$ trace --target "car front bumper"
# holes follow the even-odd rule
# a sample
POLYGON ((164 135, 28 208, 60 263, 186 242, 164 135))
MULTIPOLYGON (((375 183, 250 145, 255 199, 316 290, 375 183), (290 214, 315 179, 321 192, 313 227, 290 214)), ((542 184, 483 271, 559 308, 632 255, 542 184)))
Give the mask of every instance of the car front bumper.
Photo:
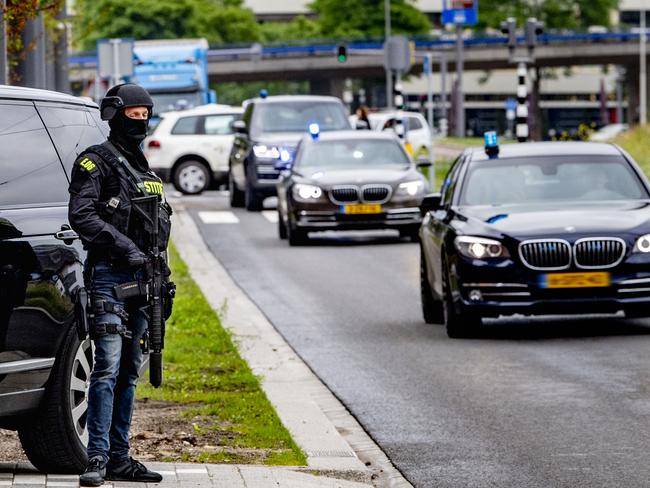
MULTIPOLYGON (((624 312, 631 317, 650 317, 650 273, 648 266, 625 264, 612 269, 596 270, 610 273, 611 286, 595 288, 561 288, 551 289, 543 288, 540 284, 545 273, 520 268, 514 265, 500 269, 492 266, 480 267, 461 262, 454 269, 456 305, 464 310, 486 317, 520 314, 525 315, 562 315, 624 312)), ((576 269, 565 272, 584 272, 576 269)))
POLYGON ((329 210, 299 210, 294 213, 296 226, 307 231, 348 230, 369 230, 382 229, 413 230, 419 229, 422 219, 419 207, 390 208, 378 214, 347 215, 339 211, 329 210))

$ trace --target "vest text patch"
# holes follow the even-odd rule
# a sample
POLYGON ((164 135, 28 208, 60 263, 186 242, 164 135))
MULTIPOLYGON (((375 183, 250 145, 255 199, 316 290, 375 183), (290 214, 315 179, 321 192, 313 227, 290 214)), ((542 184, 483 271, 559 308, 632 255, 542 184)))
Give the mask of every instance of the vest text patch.
POLYGON ((162 195, 163 193, 163 184, 159 182, 153 181, 144 181, 145 190, 150 194, 158 194, 162 195))

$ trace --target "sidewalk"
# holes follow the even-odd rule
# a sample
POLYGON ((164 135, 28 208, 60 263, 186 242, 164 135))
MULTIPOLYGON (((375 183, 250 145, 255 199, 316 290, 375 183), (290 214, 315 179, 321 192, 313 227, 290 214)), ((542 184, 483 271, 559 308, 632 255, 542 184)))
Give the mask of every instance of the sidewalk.
MULTIPOLYGON (((180 201, 173 201, 175 212, 173 236, 174 244, 196 282, 212 307, 219 312, 224 326, 230 330, 242 357, 260 378, 262 388, 295 441, 307 456, 308 467, 277 467, 254 465, 218 465, 146 462, 147 466, 160 472, 164 477, 160 484, 127 483, 105 483, 108 488, 133 486, 197 488, 201 487, 244 488, 413 488, 346 409, 291 348, 259 309, 234 282, 223 267, 206 246, 196 225, 180 201)), ((0 463, 0 488, 7 486, 19 488, 78 487, 78 475, 42 475, 27 463, 0 463)))
MULTIPOLYGON (((158 463, 146 463, 149 467, 163 474, 163 481, 158 484, 107 482, 102 486, 106 488, 133 487, 151 487, 170 488, 175 487, 192 488, 207 487, 230 488, 265 488, 269 487, 294 488, 368 488, 366 484, 328 478, 294 471, 289 468, 283 468, 243 465, 210 465, 158 463)), ((0 487, 11 486, 18 488, 71 488, 79 486, 77 475, 44 475, 39 473, 29 464, 0 463, 0 487)))

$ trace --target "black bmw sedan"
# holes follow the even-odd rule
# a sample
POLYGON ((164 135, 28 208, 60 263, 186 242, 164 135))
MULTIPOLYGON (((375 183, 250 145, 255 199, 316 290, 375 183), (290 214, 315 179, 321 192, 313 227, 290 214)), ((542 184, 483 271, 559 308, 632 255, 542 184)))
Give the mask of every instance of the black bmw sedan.
MULTIPOLYGON (((419 206, 428 189, 428 183, 410 159, 399 140, 394 135, 361 131, 343 131, 318 134, 318 127, 311 127, 312 134, 304 137, 299 144, 293 164, 286 163, 278 187, 279 237, 283 239, 288 238, 290 245, 299 245, 307 240, 308 232, 334 230, 396 229, 403 236, 416 240, 422 219, 419 206)), ((420 166, 429 166, 429 162, 421 162, 420 166)))
POLYGON ((426 196, 421 207, 425 215, 421 229, 421 290, 424 319, 429 323, 445 323, 449 337, 468 337, 478 332, 482 318, 518 314, 531 315, 609 313, 624 311, 627 317, 650 316, 650 187, 647 179, 630 156, 617 146, 593 143, 530 143, 502 147, 498 155, 488 156, 483 149, 467 149, 453 164, 443 184, 441 193, 426 196))

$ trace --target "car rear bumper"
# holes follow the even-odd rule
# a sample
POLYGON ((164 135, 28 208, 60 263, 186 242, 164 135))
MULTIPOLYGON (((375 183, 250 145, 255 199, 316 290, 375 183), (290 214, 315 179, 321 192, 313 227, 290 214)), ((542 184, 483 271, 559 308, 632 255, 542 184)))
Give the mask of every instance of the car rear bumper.
POLYGON ((343 230, 363 230, 386 229, 411 230, 416 231, 420 226, 422 218, 418 207, 391 209, 380 214, 348 215, 332 211, 309 211, 305 210, 297 211, 295 215, 296 226, 302 229, 310 231, 343 230))

